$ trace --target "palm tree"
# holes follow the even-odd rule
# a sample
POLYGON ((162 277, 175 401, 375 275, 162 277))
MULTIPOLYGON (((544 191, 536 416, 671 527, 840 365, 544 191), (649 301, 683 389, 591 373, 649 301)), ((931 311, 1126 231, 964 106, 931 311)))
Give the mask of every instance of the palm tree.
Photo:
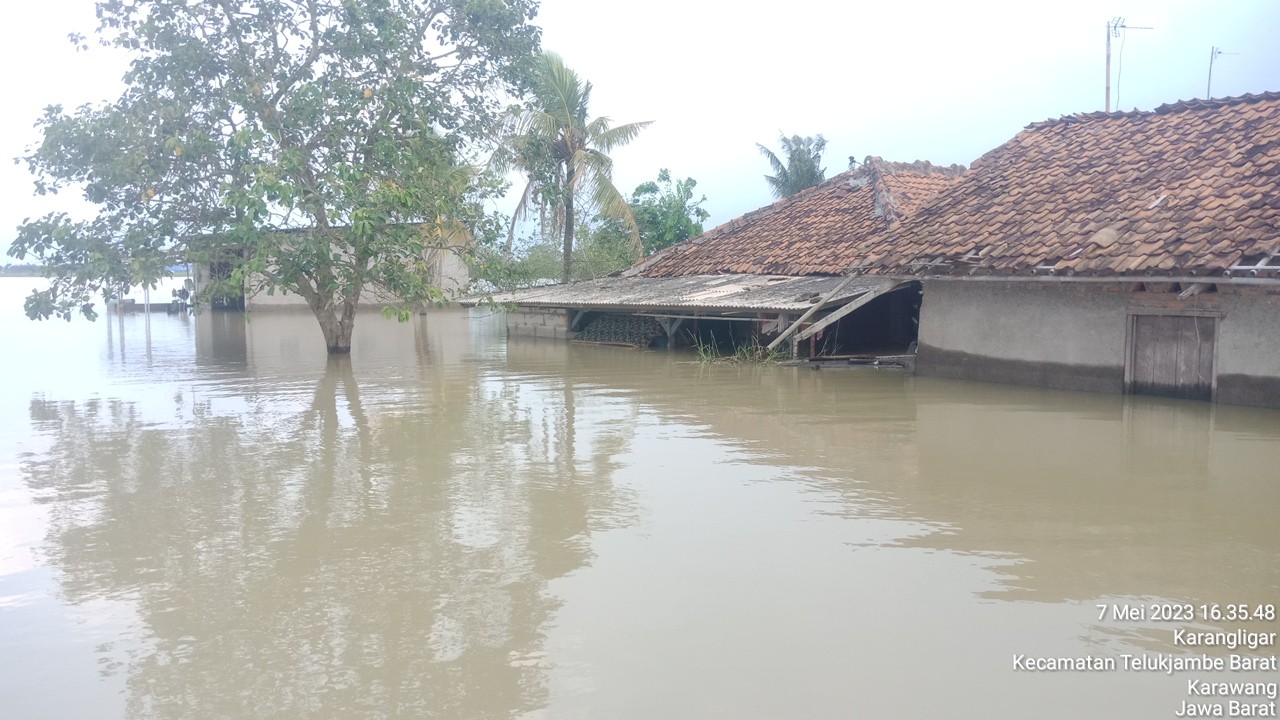
POLYGON ((567 67, 558 55, 545 51, 536 61, 534 99, 531 107, 510 116, 502 148, 495 156, 495 165, 502 170, 519 170, 528 180, 512 221, 512 225, 529 211, 535 200, 545 209, 548 205, 556 210, 556 225, 563 233, 563 282, 571 280, 576 204, 579 196, 602 216, 620 219, 630 232, 633 252, 638 260, 642 255, 638 227, 628 204, 611 180, 612 162, 607 153, 630 142, 651 122, 631 123, 614 127, 606 116, 589 119, 588 108, 592 86, 567 67))
POLYGON ((780 133, 780 142, 785 162, 763 145, 756 144, 760 151, 770 162, 775 175, 766 175, 765 178, 771 187, 775 197, 782 199, 821 182, 825 179, 825 168, 821 167, 821 155, 826 145, 826 141, 821 134, 811 137, 803 137, 796 135, 789 138, 780 133))

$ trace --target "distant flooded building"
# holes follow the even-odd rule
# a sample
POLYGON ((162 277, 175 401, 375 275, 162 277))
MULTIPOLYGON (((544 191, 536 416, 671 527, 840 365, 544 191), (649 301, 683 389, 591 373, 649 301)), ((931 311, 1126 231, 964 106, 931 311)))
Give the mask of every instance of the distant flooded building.
POLYGON ((1110 392, 1148 393, 1280 408, 1280 92, 1226 99, 1179 102, 1145 112, 1076 115, 1031 125, 1008 143, 980 158, 963 178, 870 249, 857 263, 866 276, 921 279, 924 289, 917 368, 923 374, 1110 392))
MULTIPOLYGON (((455 298, 465 290, 471 281, 470 269, 463 256, 472 238, 465 230, 454 229, 437 247, 427 249, 424 256, 425 264, 430 274, 428 281, 443 291, 446 298, 455 298)), ((223 296, 211 298, 210 303, 214 309, 250 310, 259 309, 308 309, 307 301, 300 295, 279 290, 267 292, 265 279, 260 275, 249 275, 241 286, 223 296)), ((229 279, 237 265, 243 261, 243 250, 228 250, 221 261, 193 263, 194 287, 198 293, 208 286, 212 278, 229 279)), ((365 304, 392 303, 397 300, 374 285, 366 288, 363 297, 365 304)), ((306 233, 306 229, 279 232, 306 233)))

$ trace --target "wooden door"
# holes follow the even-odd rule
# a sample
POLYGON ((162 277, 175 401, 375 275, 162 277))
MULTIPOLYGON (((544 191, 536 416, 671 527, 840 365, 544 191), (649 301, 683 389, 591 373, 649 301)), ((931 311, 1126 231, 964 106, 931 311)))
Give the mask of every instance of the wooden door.
POLYGON ((1133 320, 1130 391, 1136 393, 1205 400, 1212 400, 1214 383, 1214 353, 1216 334, 1216 317, 1165 315, 1134 315, 1133 320))

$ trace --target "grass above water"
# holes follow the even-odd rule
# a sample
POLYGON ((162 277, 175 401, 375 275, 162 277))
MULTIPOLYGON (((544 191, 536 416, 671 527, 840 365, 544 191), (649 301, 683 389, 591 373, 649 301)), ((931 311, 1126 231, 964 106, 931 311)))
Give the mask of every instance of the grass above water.
POLYGON ((699 338, 695 339, 694 347, 699 361, 704 363, 715 362, 756 363, 778 363, 788 359, 788 354, 782 347, 771 350, 766 346, 760 344, 758 338, 753 337, 749 343, 734 346, 728 353, 721 349, 712 333, 709 341, 704 341, 699 338))

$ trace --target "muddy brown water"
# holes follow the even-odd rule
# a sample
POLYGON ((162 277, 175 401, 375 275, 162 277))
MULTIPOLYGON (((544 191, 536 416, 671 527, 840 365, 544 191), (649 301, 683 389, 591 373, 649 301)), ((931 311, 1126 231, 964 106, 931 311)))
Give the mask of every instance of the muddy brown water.
POLYGON ((871 368, 841 370, 699 364, 689 355, 504 340, 501 319, 484 311, 440 311, 401 325, 373 315, 360 320, 351 357, 329 362, 313 319, 299 314, 163 316, 36 324, 21 318, 19 281, 0 280, 0 323, 6 342, 0 423, 0 718, 1164 718, 1192 703, 1264 703, 1278 649, 1187 646, 1186 632, 1276 633, 1280 622, 1221 615, 1280 603, 1280 412, 938 380, 871 368), (1124 657, 1258 659, 1253 672, 1124 670, 1124 657), (1093 672, 1020 670, 1023 663, 1059 658, 1112 659, 1120 668, 1093 672), (1194 681, 1259 683, 1256 694, 1199 696, 1194 681), (1156 620, 1150 613, 1190 605, 1196 617, 1156 620), (1115 609, 1148 611, 1145 619, 1115 617, 1115 609))

